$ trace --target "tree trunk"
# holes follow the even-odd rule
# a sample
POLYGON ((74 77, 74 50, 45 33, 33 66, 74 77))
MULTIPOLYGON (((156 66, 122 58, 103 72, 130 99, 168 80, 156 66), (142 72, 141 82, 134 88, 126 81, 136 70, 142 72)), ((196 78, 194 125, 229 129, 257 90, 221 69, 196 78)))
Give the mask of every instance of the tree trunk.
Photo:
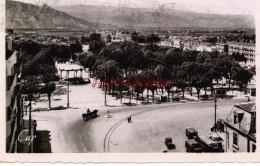
POLYGON ((183 100, 184 98, 185 88, 182 89, 183 95, 183 100))
POLYGON ((164 94, 163 87, 161 88, 162 90, 162 96, 164 94))
POLYGON ((129 92, 129 102, 131 106, 131 97, 132 99, 131 93, 131 89, 129 92))
POLYGON ((147 104, 149 101, 148 99, 149 95, 149 90, 147 88, 147 104))
MULTIPOLYGON (((174 101, 174 89, 172 90, 172 103, 174 101)), ((174 88, 174 87, 173 87, 174 88)))
POLYGON ((205 95, 206 97, 207 93, 207 87, 204 87, 205 95))
POLYGON ((120 90, 120 102, 122 105, 122 90, 120 90))
POLYGON ((152 90, 153 101, 154 103, 154 90, 152 90))
POLYGON ((198 99, 200 99, 200 89, 197 89, 198 99))
POLYGON ((48 96, 49 104, 49 108, 51 108, 51 94, 47 94, 48 96))
POLYGON ((29 102, 30 100, 29 107, 29 132, 28 134, 31 138, 31 117, 32 103, 31 105, 32 101, 32 94, 29 94, 29 102))
POLYGON ((191 97, 193 95, 192 91, 192 87, 190 87, 190 91, 191 97))
POLYGON ((145 91, 142 91, 142 103, 144 98, 143 97, 143 92, 145 91))
POLYGON ((170 100, 170 90, 167 91, 168 95, 168 103, 170 100))
POLYGON ((231 83, 231 78, 229 76, 229 82, 228 80, 229 84, 229 89, 230 91, 231 83))
POLYGON ((247 85, 245 83, 245 92, 247 95, 247 85))

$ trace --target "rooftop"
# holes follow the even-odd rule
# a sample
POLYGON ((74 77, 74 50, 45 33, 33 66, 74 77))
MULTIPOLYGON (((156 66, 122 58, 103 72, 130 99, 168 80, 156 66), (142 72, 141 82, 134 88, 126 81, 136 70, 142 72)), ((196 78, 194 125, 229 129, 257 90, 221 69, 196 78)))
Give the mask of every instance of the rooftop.
POLYGON ((255 102, 250 102, 252 103, 248 103, 238 104, 234 106, 236 107, 243 110, 248 112, 251 113, 255 113, 256 111, 256 109, 255 102))

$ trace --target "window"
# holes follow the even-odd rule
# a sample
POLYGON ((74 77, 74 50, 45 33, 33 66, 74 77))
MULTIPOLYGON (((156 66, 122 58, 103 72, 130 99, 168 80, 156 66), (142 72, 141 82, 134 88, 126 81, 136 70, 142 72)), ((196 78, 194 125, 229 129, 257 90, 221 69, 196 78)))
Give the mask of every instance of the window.
POLYGON ((233 133, 233 145, 239 146, 238 145, 238 134, 237 133, 233 133))
POLYGON ((234 124, 237 124, 238 122, 238 115, 236 114, 234 114, 234 124))
POLYGON ((252 152, 255 152, 256 150, 256 145, 254 144, 252 144, 252 152))

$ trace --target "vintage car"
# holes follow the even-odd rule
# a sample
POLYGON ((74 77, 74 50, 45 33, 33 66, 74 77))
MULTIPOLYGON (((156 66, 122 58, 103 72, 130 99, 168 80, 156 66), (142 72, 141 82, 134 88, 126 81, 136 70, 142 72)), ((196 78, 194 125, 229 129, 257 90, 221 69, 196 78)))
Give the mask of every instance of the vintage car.
POLYGON ((165 143, 168 149, 175 149, 176 148, 175 144, 172 143, 172 138, 171 137, 167 137, 166 139, 165 137, 165 143))
POLYGON ((200 153, 203 152, 203 146, 201 146, 198 142, 193 139, 187 139, 185 142, 186 152, 196 153, 200 153))
POLYGON ((83 114, 82 113, 83 121, 85 121, 96 118, 97 116, 98 118, 98 113, 97 115, 98 110, 95 110, 91 112, 88 110, 88 112, 83 114))
POLYGON ((198 132, 193 128, 189 127, 187 128, 186 129, 186 135, 188 138, 189 139, 195 139, 193 138, 198 136, 198 132))
POLYGON ((195 140, 202 146, 204 147, 203 150, 205 152, 215 152, 213 153, 220 152, 224 152, 224 150, 222 146, 222 142, 215 141, 209 138, 210 137, 201 138, 197 137, 195 140))

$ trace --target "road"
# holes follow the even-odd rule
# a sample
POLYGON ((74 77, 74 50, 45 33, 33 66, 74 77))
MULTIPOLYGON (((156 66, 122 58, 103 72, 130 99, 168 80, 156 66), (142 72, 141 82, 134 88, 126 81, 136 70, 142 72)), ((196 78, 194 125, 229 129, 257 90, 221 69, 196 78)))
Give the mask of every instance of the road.
MULTIPOLYGON (((184 103, 156 104, 143 106, 119 107, 105 107, 101 108, 99 117, 84 123, 82 120, 81 114, 85 112, 85 109, 70 109, 57 111, 39 112, 34 112, 32 117, 38 121, 38 129, 48 129, 51 133, 51 139, 52 152, 56 152, 60 153, 65 152, 71 153, 76 152, 82 153, 87 152, 108 152, 108 150, 104 149, 104 141, 107 147, 109 143, 109 152, 161 152, 167 149, 164 144, 164 138, 169 136, 173 138, 173 141, 176 145, 176 150, 173 152, 184 152, 185 131, 185 127, 193 127, 197 129, 200 135, 209 133, 214 121, 214 101, 206 102, 184 103), (124 121, 117 126, 109 136, 109 140, 105 140, 107 134, 113 125, 125 118, 136 113, 138 113, 138 115, 132 117, 133 123, 128 123, 124 121), (107 110, 110 110, 110 114, 114 117, 108 119, 106 115, 107 110)), ((244 102, 247 100, 228 100, 226 101, 218 101, 218 107, 217 114, 218 118, 225 118, 231 110, 234 104, 244 102)))

